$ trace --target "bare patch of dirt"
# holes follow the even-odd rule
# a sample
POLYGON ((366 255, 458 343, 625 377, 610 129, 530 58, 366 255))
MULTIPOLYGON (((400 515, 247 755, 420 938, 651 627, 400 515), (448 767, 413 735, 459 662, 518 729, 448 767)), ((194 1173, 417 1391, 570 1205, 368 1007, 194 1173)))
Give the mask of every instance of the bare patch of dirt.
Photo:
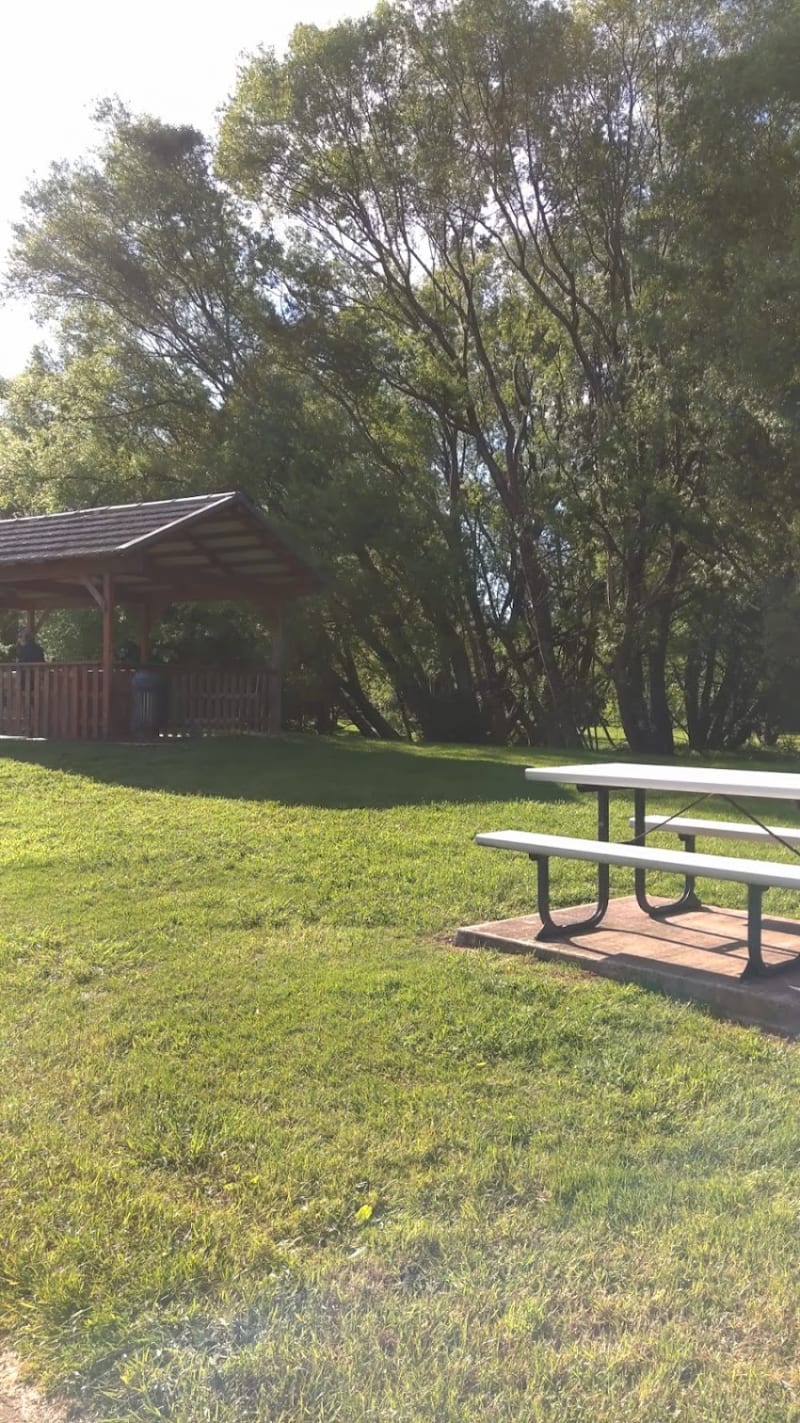
POLYGON ((8 1351, 0 1351, 0 1423, 81 1423, 76 1414, 66 1404, 44 1399, 37 1391, 25 1382, 20 1364, 14 1355, 8 1351))

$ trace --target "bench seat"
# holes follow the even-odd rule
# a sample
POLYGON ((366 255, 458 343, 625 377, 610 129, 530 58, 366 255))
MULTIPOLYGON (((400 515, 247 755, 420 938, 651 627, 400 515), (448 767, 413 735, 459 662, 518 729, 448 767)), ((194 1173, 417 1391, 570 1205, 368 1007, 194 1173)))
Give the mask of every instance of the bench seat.
POLYGON ((800 960, 793 958, 779 965, 765 965, 761 945, 761 909, 763 892, 771 887, 800 891, 800 862, 794 864, 666 849, 605 841, 509 830, 476 834, 475 843, 481 846, 527 854, 537 864, 539 913, 543 924, 542 937, 557 938, 594 927, 602 921, 608 905, 608 866, 632 867, 635 871, 637 900, 646 912, 657 916, 686 907, 698 908, 700 904, 687 892, 674 906, 661 907, 649 906, 644 895, 644 876, 647 871, 661 871, 679 874, 685 878, 688 891, 696 877, 737 882, 748 887, 748 962, 741 978, 761 977, 790 967, 800 960), (558 925, 552 918, 549 906, 549 858, 562 858, 597 863, 600 887, 598 909, 579 924, 558 925))
MULTIPOLYGON (((704 835, 708 837, 747 840, 767 844, 781 839, 787 844, 800 846, 800 827, 769 826, 764 828, 754 823, 693 819, 677 816, 670 819, 660 815, 646 815, 644 819, 644 828, 648 833, 661 830, 681 836, 693 836, 704 835)), ((629 824, 635 828, 635 817, 630 817, 629 824)))
POLYGON ((742 858, 633 845, 589 839, 504 830, 478 834, 475 838, 477 844, 493 848, 516 851, 536 857, 579 859, 596 863, 662 871, 738 882, 749 885, 800 890, 800 862, 796 865, 742 858))

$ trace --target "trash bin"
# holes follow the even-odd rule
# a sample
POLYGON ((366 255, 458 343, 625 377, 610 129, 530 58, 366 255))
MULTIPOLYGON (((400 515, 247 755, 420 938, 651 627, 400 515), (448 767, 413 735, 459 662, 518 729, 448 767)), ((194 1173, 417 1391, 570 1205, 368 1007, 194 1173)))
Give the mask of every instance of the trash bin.
POLYGON ((131 727, 133 736, 145 738, 156 737, 163 730, 166 723, 166 681, 162 673, 153 668, 140 668, 134 673, 131 683, 132 692, 131 727))

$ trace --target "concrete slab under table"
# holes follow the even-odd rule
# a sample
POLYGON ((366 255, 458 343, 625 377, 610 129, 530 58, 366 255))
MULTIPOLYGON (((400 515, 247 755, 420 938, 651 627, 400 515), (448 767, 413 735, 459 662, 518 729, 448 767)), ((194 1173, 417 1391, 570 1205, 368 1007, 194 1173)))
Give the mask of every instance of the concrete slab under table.
MULTIPOLYGON (((777 976, 760 980, 738 981, 748 957, 746 912, 704 905, 701 909, 658 920, 646 918, 633 895, 612 900, 601 927, 558 940, 540 940, 541 919, 535 914, 465 926, 458 930, 455 943, 464 947, 489 947, 511 952, 530 953, 543 960, 571 963, 603 976, 654 988, 683 1000, 701 1002, 718 1015, 773 1031, 800 1036, 800 965, 777 976)), ((763 956, 766 964, 792 959, 800 953, 800 923, 765 916, 763 922, 763 956)), ((560 922, 585 917, 591 906, 559 911, 560 922)))

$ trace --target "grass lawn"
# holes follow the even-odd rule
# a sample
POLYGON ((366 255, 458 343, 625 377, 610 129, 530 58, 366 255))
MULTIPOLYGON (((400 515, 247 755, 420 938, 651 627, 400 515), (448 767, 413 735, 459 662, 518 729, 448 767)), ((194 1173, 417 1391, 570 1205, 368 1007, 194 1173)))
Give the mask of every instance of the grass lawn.
MULTIPOLYGON (((539 754, 291 738, 279 743, 229 740, 123 748, 5 744, 0 757, 2 916, 0 923, 0 1326, 42 1379, 73 1393, 86 1417, 225 1423, 424 1423, 639 1423, 783 1423, 800 1418, 800 1048, 644 991, 528 960, 452 949, 446 938, 460 924, 531 907, 535 877, 527 860, 472 847, 476 830, 518 826, 593 835, 594 802, 567 788, 525 786, 521 767, 539 754)), ((555 905, 592 898, 592 866, 553 864, 555 905)), ((613 803, 615 834, 627 833, 628 798, 613 803)), ((715 890, 717 903, 742 903, 741 889, 715 890)), ((776 892, 768 906, 791 910, 776 892)))

